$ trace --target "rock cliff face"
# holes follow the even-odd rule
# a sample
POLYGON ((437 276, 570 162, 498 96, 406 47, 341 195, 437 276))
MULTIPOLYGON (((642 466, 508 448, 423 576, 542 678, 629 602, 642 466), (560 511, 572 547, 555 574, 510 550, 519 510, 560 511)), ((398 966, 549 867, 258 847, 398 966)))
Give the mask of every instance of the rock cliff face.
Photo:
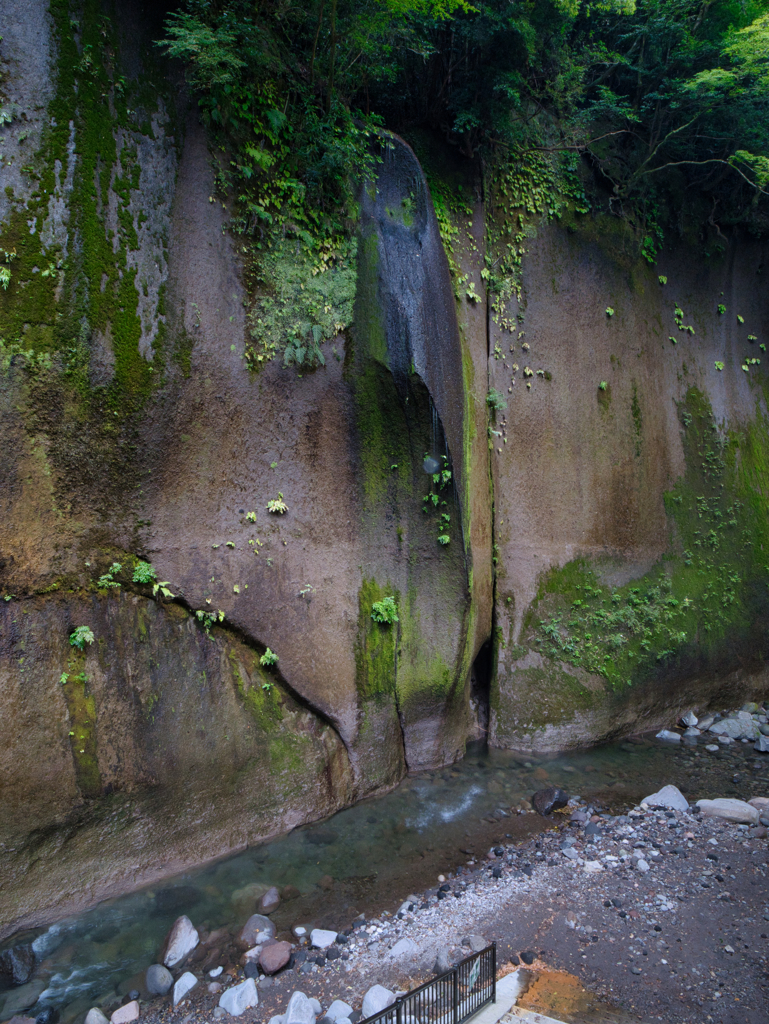
POLYGON ((303 374, 274 360, 255 373, 244 365, 247 331, 243 266, 216 187, 206 136, 172 69, 157 66, 151 43, 156 26, 139 4, 125 5, 105 36, 100 5, 89 1, 75 26, 60 3, 26 0, 1 44, 13 120, 3 128, 8 188, 2 197, 0 241, 12 279, 0 296, 0 618, 0 837, 8 882, 0 890, 0 935, 313 819, 398 782, 406 771, 452 762, 488 720, 492 744, 551 750, 656 725, 685 703, 704 705, 723 691, 763 692, 766 637, 765 513, 767 432, 762 363, 739 369, 769 335, 762 243, 734 237, 724 257, 696 260, 686 245, 651 269, 627 255, 622 225, 572 213, 561 226, 539 222, 523 264, 520 295, 500 318, 488 304, 481 272, 501 254, 487 239, 480 189, 466 215, 454 213, 449 263, 422 168, 408 145, 393 137, 361 206, 354 326, 325 348, 326 365, 303 374), (137 560, 149 561, 171 597, 132 580, 137 560), (400 621, 387 627, 371 620, 373 602, 394 596, 400 621), (68 644, 72 630, 88 624, 96 640, 81 653, 68 644), (106 74, 102 79, 87 61, 98 37, 106 74), (486 404, 490 386, 506 397, 507 411, 486 404), (289 510, 282 516, 265 508, 281 493, 289 510), (280 658, 273 669, 259 664, 267 646, 280 658))

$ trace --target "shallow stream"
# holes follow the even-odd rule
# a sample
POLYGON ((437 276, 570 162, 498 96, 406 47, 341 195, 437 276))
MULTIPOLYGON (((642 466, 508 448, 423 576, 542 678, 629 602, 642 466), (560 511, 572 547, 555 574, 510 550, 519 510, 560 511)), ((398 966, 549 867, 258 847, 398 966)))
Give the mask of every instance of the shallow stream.
MULTIPOLYGON (((471 746, 462 763, 407 778, 390 794, 360 803, 321 823, 297 829, 287 835, 154 886, 100 904, 81 914, 6 941, 4 947, 33 939, 39 965, 28 995, 36 998, 32 1016, 48 1006, 58 1007, 66 1024, 93 1005, 136 986, 129 980, 155 960, 164 937, 176 917, 186 913, 197 927, 240 926, 255 909, 253 883, 295 887, 299 894, 282 903, 272 917, 281 933, 297 923, 342 929, 359 914, 395 909, 406 896, 436 883, 436 876, 485 853, 497 840, 522 838, 549 826, 536 813, 517 814, 515 808, 540 788, 555 784, 609 811, 620 812, 666 783, 676 784, 691 801, 701 797, 766 795, 769 791, 769 757, 754 754, 751 744, 737 743, 711 754, 699 746, 668 745, 652 739, 636 739, 564 755, 537 757, 471 746)), ((19 1011, 19 988, 0 993, 0 1021, 19 1011)))

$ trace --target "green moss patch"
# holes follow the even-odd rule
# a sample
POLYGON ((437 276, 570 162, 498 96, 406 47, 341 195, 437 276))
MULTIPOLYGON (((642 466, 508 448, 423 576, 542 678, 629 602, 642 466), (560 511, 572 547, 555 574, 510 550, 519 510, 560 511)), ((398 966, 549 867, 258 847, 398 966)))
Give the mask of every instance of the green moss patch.
POLYGON ((358 632, 355 649, 356 665, 356 685, 361 701, 373 701, 380 706, 389 702, 395 693, 397 670, 396 653, 398 645, 399 623, 386 624, 375 622, 372 618, 373 603, 392 595, 399 606, 399 593, 388 588, 384 590, 373 580, 364 580, 358 592, 358 632))
POLYGON ((548 659, 562 661, 602 676, 614 690, 652 679, 662 680, 699 671, 723 672, 740 665, 762 663, 769 653, 769 524, 766 497, 769 485, 769 423, 760 412, 748 426, 725 433, 716 423, 705 395, 692 387, 679 407, 687 472, 664 498, 672 528, 673 548, 647 575, 615 589, 602 583, 596 570, 582 559, 550 572, 543 578, 524 627, 526 642, 548 659))
POLYGON ((92 798, 100 796, 102 788, 98 762, 96 731, 97 717, 95 700, 88 687, 84 656, 73 654, 62 677, 62 688, 67 705, 70 725, 69 738, 74 760, 77 785, 83 797, 92 798))

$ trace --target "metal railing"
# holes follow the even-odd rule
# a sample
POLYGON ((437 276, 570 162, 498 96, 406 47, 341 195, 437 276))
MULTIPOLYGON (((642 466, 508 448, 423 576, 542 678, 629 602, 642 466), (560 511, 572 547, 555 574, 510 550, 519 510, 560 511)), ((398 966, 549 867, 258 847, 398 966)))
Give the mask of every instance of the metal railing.
POLYGON ((362 1020, 359 1024, 462 1024, 486 1005, 496 1001, 496 942, 466 958, 449 971, 427 982, 398 999, 390 1006, 376 1014, 362 1020))

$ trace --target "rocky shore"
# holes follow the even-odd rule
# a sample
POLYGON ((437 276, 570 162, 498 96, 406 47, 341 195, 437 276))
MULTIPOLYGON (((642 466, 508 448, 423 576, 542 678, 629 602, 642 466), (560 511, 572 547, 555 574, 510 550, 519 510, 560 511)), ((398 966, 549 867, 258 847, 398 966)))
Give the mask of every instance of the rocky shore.
MULTIPOLYGON (((767 890, 769 795, 702 799, 692 802, 674 786, 666 786, 619 814, 553 787, 532 795, 543 829, 524 841, 503 841, 435 880, 433 887, 410 894, 369 920, 362 914, 338 931, 321 920, 295 923, 290 932, 278 932, 269 915, 294 892, 254 885, 252 915, 236 928, 209 928, 182 915, 174 924, 154 964, 89 1005, 69 1007, 60 1024, 201 1024, 236 1016, 246 1024, 355 1024, 395 997, 495 940, 500 971, 522 970, 536 980, 558 970, 578 983, 582 1004, 614 1014, 613 1019, 763 1024, 769 1013, 769 894, 767 890)), ((760 740, 730 732, 767 734, 764 708, 748 708, 693 725, 683 721, 671 742, 704 742, 686 732, 704 725, 719 741, 705 754, 735 765, 734 783, 745 779, 746 763, 763 779, 760 740), (740 740, 753 741, 759 754, 745 758, 740 740)), ((16 985, 4 997, 0 1018, 19 1024, 35 1024, 25 1012, 42 995, 22 948, 3 954, 2 970, 14 969, 16 985)), ((38 1014, 36 1024, 51 1024, 60 1019, 56 1009, 38 1014)), ((582 1020, 557 1003, 550 1013, 565 1020, 582 1020)))

